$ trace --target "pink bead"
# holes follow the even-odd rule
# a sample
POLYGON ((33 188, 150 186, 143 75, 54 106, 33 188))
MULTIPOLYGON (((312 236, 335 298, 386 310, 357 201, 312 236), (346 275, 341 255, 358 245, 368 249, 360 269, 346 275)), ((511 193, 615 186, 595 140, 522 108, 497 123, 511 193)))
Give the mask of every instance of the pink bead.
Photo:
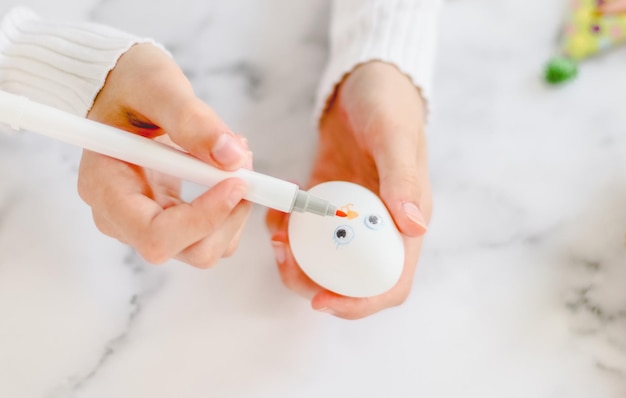
POLYGON ((618 26, 614 26, 611 30, 611 36, 612 34, 613 38, 618 39, 622 37, 623 36, 623 32, 622 28, 618 26))

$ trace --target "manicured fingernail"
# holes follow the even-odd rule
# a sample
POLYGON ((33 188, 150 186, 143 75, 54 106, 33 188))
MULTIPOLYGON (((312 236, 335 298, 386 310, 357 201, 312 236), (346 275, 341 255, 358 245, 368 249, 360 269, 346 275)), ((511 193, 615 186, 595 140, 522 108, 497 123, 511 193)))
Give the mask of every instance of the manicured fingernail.
POLYGON ((237 138, 230 134, 224 132, 217 140, 211 152, 212 156, 216 162, 223 166, 230 167, 240 166, 245 161, 246 155, 246 149, 242 147, 241 143, 237 138))
POLYGON ((237 186, 233 188, 229 194, 228 199, 230 206, 230 207, 234 207, 242 200, 245 195, 246 191, 246 187, 241 185, 237 185, 237 186))
POLYGON ((402 207, 406 215, 411 221, 427 230, 426 222, 420 210, 414 203, 410 202, 405 202, 402 207))
POLYGON ((317 311, 325 313, 332 315, 335 315, 335 313, 331 308, 325 307, 323 308, 317 309, 317 311))
POLYGON ((286 250, 285 245, 281 242, 273 241, 272 244, 276 261, 280 264, 284 263, 285 262, 286 254, 286 250))
POLYGON ((252 151, 247 151, 247 157, 246 162, 245 162, 243 167, 249 170, 253 170, 253 155, 252 151))

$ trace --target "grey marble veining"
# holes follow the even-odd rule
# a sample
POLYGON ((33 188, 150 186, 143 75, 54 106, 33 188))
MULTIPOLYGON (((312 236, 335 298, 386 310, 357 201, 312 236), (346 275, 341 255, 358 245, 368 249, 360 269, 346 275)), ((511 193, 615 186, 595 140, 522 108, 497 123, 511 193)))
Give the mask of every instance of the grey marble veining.
POLYGON ((100 371, 111 362, 119 351, 124 349, 125 345, 129 343, 129 336, 137 319, 141 314, 152 297, 157 294, 166 281, 164 275, 150 271, 148 265, 132 250, 130 250, 122 262, 139 280, 137 289, 128 300, 127 306, 128 312, 126 320, 118 334, 112 337, 104 343, 100 354, 93 362, 91 368, 81 369, 81 373, 66 377, 48 396, 52 398, 59 397, 74 397, 82 390, 87 387, 91 380, 98 377, 100 371))

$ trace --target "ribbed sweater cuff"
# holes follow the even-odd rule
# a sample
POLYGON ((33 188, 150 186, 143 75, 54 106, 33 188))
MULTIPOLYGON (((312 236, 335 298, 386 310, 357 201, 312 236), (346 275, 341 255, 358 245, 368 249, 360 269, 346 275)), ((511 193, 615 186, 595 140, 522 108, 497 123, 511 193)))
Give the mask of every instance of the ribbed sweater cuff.
POLYGON ((420 91, 425 101, 430 100, 432 76, 435 53, 437 22, 440 5, 440 0, 334 0, 332 9, 330 35, 330 54, 328 63, 319 87, 315 112, 318 122, 338 84, 356 67, 369 61, 378 60, 393 64, 410 78, 414 84, 420 91))
POLYGON ((147 42, 154 43, 149 39, 142 39, 115 29, 94 23, 75 23, 44 20, 28 9, 20 7, 11 10, 0 22, 0 89, 29 97, 31 99, 84 117, 91 107, 95 98, 105 82, 108 73, 114 68, 119 57, 135 44, 147 42))

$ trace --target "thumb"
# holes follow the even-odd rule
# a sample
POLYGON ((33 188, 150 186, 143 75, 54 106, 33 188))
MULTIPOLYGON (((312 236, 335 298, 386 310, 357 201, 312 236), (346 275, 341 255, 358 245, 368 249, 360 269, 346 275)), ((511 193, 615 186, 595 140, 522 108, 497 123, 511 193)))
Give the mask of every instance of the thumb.
POLYGON ((251 154, 247 147, 246 141, 234 134, 211 108, 190 92, 181 91, 168 94, 163 92, 158 93, 162 101, 155 101, 154 118, 155 122, 168 133, 172 141, 200 159, 226 169, 233 170, 247 165, 251 160, 251 154))
POLYGON ((425 140, 422 133, 417 134, 401 132, 397 128, 394 134, 386 131, 380 136, 384 137, 376 146, 373 154, 376 163, 380 181, 380 196, 390 212, 401 233, 410 236, 421 236, 426 232, 431 210, 430 189, 430 184, 427 172, 427 161, 425 140))
POLYGON ((176 63, 158 48, 151 45, 137 45, 121 58, 111 75, 127 83, 125 87, 128 95, 126 99, 133 109, 166 132, 173 142, 200 159, 226 169, 235 169, 247 165, 252 159, 245 140, 234 134, 209 106, 196 97, 190 82, 176 63))

